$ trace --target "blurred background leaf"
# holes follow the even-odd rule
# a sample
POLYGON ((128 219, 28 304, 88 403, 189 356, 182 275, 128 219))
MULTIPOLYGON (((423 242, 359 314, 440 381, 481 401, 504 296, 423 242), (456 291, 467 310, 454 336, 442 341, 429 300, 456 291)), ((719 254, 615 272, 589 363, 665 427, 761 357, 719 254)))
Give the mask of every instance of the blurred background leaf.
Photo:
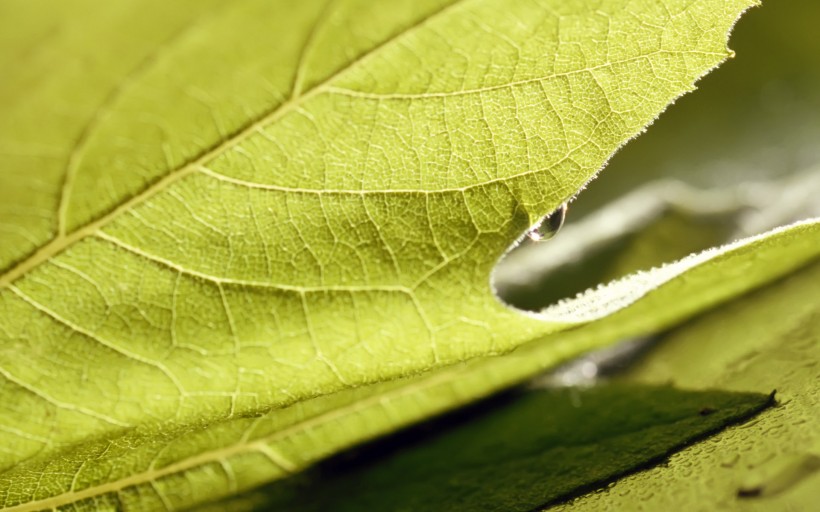
POLYGON ((616 483, 604 493, 591 494, 558 509, 570 511, 633 510, 673 510, 806 511, 815 509, 820 487, 820 372, 820 302, 818 298, 820 263, 816 263, 785 279, 704 315, 664 336, 658 345, 620 379, 625 382, 646 384, 663 383, 695 389, 717 388, 735 391, 763 391, 777 388, 778 406, 765 412, 743 427, 728 430, 713 438, 691 447, 672 457, 668 466, 633 475, 616 483))

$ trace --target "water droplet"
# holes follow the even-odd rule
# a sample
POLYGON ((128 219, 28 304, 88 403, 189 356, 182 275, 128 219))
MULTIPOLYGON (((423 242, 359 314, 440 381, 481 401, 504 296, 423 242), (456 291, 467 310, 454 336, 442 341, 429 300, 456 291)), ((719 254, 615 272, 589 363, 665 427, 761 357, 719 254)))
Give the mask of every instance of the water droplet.
POLYGON ((566 203, 562 203, 556 210, 545 216, 534 226, 530 230, 526 235, 533 241, 538 242, 548 240, 554 237, 563 225, 568 207, 566 203))

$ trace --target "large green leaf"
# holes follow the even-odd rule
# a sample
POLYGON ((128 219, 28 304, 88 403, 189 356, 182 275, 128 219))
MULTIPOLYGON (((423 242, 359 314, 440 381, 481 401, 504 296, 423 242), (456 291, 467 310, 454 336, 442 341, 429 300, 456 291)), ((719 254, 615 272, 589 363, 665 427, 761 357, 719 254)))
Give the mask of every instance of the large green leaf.
POLYGON ((75 491, 15 508, 20 511, 78 501, 78 507, 137 506, 148 509, 165 506, 174 508, 226 495, 304 468, 338 450, 496 391, 582 352, 627 337, 652 332, 754 285, 756 279, 768 280, 798 262, 792 257, 814 254, 817 224, 803 224, 740 246, 686 272, 681 278, 659 286, 640 300, 601 321, 571 331, 533 340, 506 356, 479 358, 407 379, 360 387, 270 410, 264 414, 191 424, 146 425, 118 432, 30 460, 4 473, 4 484, 11 489, 28 483, 27 475, 41 474, 60 482, 79 482, 75 491), (746 272, 753 261, 768 263, 751 267, 760 272, 745 281, 732 272, 746 272), (728 283, 742 283, 745 288, 713 286, 718 275, 728 283))
POLYGON ((8 78, 0 86, 0 180, 0 326, 3 387, 2 504, 22 510, 77 503, 76 507, 128 506, 177 508, 287 474, 346 445, 483 394, 612 338, 613 329, 651 329, 773 278, 816 256, 817 223, 805 223, 624 282, 539 316, 524 316, 503 306, 492 294, 488 277, 493 264, 522 231, 575 193, 622 142, 639 132, 664 106, 727 55, 724 35, 749 1, 611 2, 594 7, 582 2, 406 2, 376 7, 370 2, 235 2, 212 9, 200 2, 66 2, 48 10, 34 2, 6 2, 0 20, 5 38, 0 70, 8 78), (615 313, 603 332, 576 343, 533 342, 552 332, 615 313), (528 344, 533 347, 530 361, 484 359, 451 368, 445 366, 528 344), (356 388, 437 368, 429 375, 356 388), (648 318, 644 311, 672 303, 676 306, 648 318), (739 277, 712 288, 716 274, 739 277), (747 273, 742 266, 766 259, 747 273))
POLYGON ((817 413, 820 403, 817 368, 820 363, 820 303, 818 299, 820 264, 816 263, 788 278, 704 315, 664 337, 656 348, 623 378, 644 383, 663 382, 694 388, 719 388, 738 391, 759 391, 776 387, 779 404, 741 428, 732 429, 672 457, 668 466, 636 474, 618 482, 606 492, 588 495, 561 509, 576 511, 613 510, 663 510, 668 508, 692 510, 736 510, 740 511, 811 510, 816 507, 820 468, 820 425, 817 413))

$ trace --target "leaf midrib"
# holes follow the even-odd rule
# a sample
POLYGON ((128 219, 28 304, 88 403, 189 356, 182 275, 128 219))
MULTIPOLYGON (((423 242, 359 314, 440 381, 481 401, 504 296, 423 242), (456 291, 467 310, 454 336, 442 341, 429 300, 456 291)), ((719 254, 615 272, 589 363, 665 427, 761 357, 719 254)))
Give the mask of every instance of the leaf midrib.
POLYGON ((137 194, 128 199, 103 216, 91 221, 70 233, 60 233, 47 243, 0 275, 0 292, 29 272, 84 238, 94 234, 121 214, 149 199, 187 176, 195 173, 198 169, 219 155, 235 146, 263 127, 274 122, 320 93, 339 76, 370 58, 388 45, 400 38, 404 37, 438 17, 464 4, 465 0, 454 1, 386 39, 305 92, 293 91, 290 99, 276 106, 230 136, 224 139, 194 159, 170 171, 161 178, 137 194))

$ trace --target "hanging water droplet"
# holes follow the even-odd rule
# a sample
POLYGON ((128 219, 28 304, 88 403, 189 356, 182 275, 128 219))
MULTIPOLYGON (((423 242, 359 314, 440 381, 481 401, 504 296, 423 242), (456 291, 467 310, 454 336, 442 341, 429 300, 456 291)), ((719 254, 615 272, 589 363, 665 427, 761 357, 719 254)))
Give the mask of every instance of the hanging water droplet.
POLYGON ((556 210, 545 216, 534 226, 530 230, 526 235, 533 241, 538 242, 548 240, 555 236, 563 225, 568 207, 566 203, 562 203, 556 210))

